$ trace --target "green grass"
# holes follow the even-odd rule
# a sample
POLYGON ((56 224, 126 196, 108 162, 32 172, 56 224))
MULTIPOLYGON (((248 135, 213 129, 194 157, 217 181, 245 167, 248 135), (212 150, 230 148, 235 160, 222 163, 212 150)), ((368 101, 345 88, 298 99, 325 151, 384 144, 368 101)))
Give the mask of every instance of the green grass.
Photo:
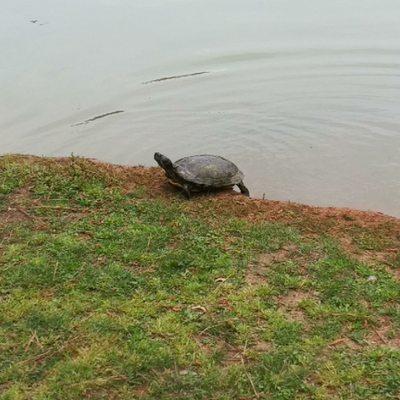
POLYGON ((339 237, 318 230, 312 235, 297 223, 259 221, 253 222, 213 211, 213 204, 203 198, 189 202, 177 195, 153 197, 147 188, 137 185, 126 189, 122 176, 112 170, 78 158, 62 161, 7 156, 0 159, 0 399, 7 399, 267 399, 398 399, 400 394, 400 306, 400 284, 395 275, 400 266, 398 252, 392 253, 400 237, 381 229, 356 226, 349 230, 356 253, 341 247, 339 237), (373 254, 387 251, 388 257, 374 259, 373 254), (370 258, 366 261, 360 257, 366 250, 370 258))

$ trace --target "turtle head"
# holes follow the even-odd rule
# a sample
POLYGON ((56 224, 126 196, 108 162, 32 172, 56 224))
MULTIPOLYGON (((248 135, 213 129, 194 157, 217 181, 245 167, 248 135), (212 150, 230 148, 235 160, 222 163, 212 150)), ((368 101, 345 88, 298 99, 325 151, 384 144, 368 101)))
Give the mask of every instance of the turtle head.
POLYGON ((160 153, 156 152, 154 155, 154 158, 161 168, 168 172, 173 170, 173 164, 169 158, 160 153))

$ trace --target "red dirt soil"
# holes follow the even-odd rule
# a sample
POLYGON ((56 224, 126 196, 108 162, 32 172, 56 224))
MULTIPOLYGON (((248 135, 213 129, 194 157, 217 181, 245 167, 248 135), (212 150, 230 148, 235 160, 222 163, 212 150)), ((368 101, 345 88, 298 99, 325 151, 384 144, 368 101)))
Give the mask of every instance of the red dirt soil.
POLYGON ((336 233, 350 231, 354 232, 355 229, 367 229, 373 232, 379 231, 392 238, 400 246, 400 219, 379 212, 363 211, 344 208, 311 206, 290 202, 248 198, 232 190, 226 190, 209 194, 201 194, 194 196, 192 200, 187 201, 179 190, 168 183, 163 171, 159 168, 136 166, 130 167, 105 163, 98 160, 72 157, 66 158, 44 158, 33 156, 12 155, 7 157, 11 160, 15 160, 31 164, 43 164, 64 167, 75 164, 89 172, 107 175, 112 183, 119 186, 127 193, 143 188, 148 198, 178 199, 183 202, 188 212, 202 213, 202 211, 211 211, 215 214, 230 217, 236 217, 250 221, 273 221, 293 225, 310 234, 315 233, 336 233))

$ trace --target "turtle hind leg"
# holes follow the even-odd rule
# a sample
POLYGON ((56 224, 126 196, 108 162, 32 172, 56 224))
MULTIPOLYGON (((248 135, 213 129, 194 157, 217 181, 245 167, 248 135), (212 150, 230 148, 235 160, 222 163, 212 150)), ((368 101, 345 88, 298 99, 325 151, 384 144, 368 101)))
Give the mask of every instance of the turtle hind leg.
POLYGON ((241 182, 237 185, 240 190, 240 192, 244 195, 248 197, 250 196, 249 190, 247 188, 244 184, 243 181, 241 182))
POLYGON ((185 184, 182 187, 183 190, 186 198, 188 199, 186 200, 190 200, 191 198, 191 193, 189 185, 185 184))

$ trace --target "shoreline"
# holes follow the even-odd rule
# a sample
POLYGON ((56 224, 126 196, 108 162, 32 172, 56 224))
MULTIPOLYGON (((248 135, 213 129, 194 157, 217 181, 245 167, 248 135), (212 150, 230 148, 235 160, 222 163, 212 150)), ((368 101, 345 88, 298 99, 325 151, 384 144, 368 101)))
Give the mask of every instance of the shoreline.
MULTIPOLYGON (((135 182, 139 185, 141 184, 150 188, 156 194, 162 196, 175 195, 179 197, 181 192, 168 183, 163 171, 159 167, 155 166, 129 165, 107 162, 101 160, 96 158, 79 156, 68 156, 70 157, 58 156, 54 157, 48 156, 39 156, 28 154, 11 153, 0 155, 0 160, 7 158, 19 160, 29 160, 33 161, 46 160, 51 160, 57 162, 67 162, 72 159, 83 160, 97 165, 107 170, 113 170, 119 174, 127 174, 130 183, 135 182)), ((392 220, 400 222, 400 216, 391 215, 381 211, 369 210, 364 210, 350 207, 330 206, 322 206, 309 204, 288 200, 273 200, 266 198, 251 197, 247 199, 251 203, 256 204, 262 208, 262 204, 273 206, 274 209, 285 208, 302 210, 306 213, 319 214, 323 217, 328 217, 332 218, 336 217, 343 218, 349 217, 364 218, 368 221, 376 219, 392 220)), ((233 190, 224 190, 214 192, 210 194, 197 194, 193 197, 192 201, 208 199, 217 199, 236 198, 238 195, 241 199, 245 198, 233 190)), ((186 200, 182 197, 182 201, 186 200)))

